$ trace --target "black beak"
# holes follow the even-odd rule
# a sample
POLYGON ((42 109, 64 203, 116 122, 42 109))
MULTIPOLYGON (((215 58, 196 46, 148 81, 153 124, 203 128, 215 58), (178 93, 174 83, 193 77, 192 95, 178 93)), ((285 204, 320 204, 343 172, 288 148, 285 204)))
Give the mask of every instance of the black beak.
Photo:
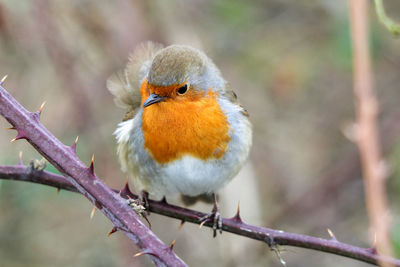
POLYGON ((143 108, 147 107, 151 105, 159 102, 163 100, 166 97, 162 97, 154 93, 152 93, 145 101, 143 104, 143 108))

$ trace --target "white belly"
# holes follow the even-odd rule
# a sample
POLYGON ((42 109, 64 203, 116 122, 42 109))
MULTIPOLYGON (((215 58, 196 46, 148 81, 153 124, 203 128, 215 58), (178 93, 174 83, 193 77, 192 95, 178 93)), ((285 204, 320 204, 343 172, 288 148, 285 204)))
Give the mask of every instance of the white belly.
POLYGON ((236 175, 240 168, 235 168, 235 166, 226 166, 230 163, 223 160, 208 160, 206 161, 189 156, 184 156, 184 157, 162 167, 159 173, 159 177, 155 178, 160 181, 151 183, 151 191, 163 195, 179 193, 189 196, 196 196, 205 193, 210 193, 215 192, 219 189, 236 175))

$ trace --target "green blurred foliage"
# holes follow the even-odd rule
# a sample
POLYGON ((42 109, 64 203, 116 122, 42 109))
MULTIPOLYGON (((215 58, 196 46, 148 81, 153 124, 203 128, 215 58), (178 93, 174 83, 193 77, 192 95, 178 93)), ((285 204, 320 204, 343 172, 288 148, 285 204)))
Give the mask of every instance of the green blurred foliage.
POLYGON ((400 223, 398 220, 397 222, 393 224, 391 233, 392 237, 392 242, 395 255, 398 259, 400 256, 400 223))
POLYGON ((332 48, 334 52, 333 60, 335 64, 338 64, 338 67, 347 69, 348 71, 352 71, 352 54, 351 49, 350 30, 350 26, 348 18, 344 17, 343 20, 337 21, 334 25, 334 39, 332 43, 332 48))

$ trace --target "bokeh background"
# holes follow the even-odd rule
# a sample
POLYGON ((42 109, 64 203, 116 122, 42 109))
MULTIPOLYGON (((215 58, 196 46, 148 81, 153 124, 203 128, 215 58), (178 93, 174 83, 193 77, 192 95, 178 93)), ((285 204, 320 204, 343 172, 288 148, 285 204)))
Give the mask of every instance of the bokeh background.
MULTIPOLYGON (((107 77, 124 66, 131 51, 141 42, 151 40, 165 44, 182 43, 202 49, 213 59, 237 93, 242 103, 249 111, 254 131, 254 143, 249 161, 237 178, 221 192, 222 216, 232 217, 240 200, 243 219, 248 223, 328 238, 327 228, 331 229, 340 241, 368 248, 371 243, 356 145, 348 138, 354 117, 350 40, 347 1, 315 0, 304 1, 274 0, 171 1, 121 0, 112 1, 96 0, 69 1, 25 0, 0 0, 0 75, 9 74, 5 86, 27 109, 34 111, 46 100, 42 121, 64 144, 71 144, 79 134, 78 156, 89 164, 92 153, 96 156, 95 171, 109 186, 122 188, 125 178, 118 165, 113 132, 125 112, 115 106, 105 86, 107 77)), ((122 233, 106 237, 113 225, 100 213, 89 219, 92 206, 83 196, 44 186, 14 181, 0 181, 0 266, 151 266, 146 257, 132 258, 137 250, 122 233)), ((396 253, 400 258, 400 142, 400 40, 395 38, 380 25, 371 4, 371 44, 376 89, 381 107, 380 122, 382 147, 389 167, 388 194, 392 218, 392 238, 396 253)), ((179 221, 152 214, 150 218, 155 233, 167 243, 176 239, 175 251, 191 266, 281 266, 277 257, 265 244, 226 233, 213 240, 210 229, 198 229, 197 225, 186 224, 179 230, 179 221)), ((368 266, 353 260, 300 248, 282 247, 282 256, 289 266, 368 266)), ((41 156, 24 141, 10 142, 15 133, 7 130, 8 122, 0 119, 0 164, 16 164, 20 150, 26 163, 41 156)), ((388 0, 385 4, 390 16, 396 18, 400 11, 400 1, 388 0)), ((210 205, 196 205, 195 209, 210 211, 210 205)), ((48 170, 57 172, 51 165, 48 170)))

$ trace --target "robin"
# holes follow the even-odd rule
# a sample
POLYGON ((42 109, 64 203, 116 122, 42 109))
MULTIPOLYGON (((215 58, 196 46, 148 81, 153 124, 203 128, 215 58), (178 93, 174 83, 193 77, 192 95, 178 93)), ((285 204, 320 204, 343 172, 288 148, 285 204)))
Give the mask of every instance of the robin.
POLYGON ((107 82, 108 89, 114 95, 116 104, 128 111, 115 132, 118 145, 117 151, 122 169, 128 174, 138 192, 147 192, 157 197, 180 193, 184 203, 191 204, 199 200, 214 201, 214 208, 210 214, 200 219, 203 223, 208 220, 213 221, 214 237, 218 228, 221 232, 222 222, 217 202, 216 192, 231 180, 239 171, 247 159, 252 141, 252 132, 247 110, 240 105, 234 92, 210 58, 197 49, 184 45, 172 45, 164 48, 159 44, 148 42, 138 47, 131 56, 129 62, 124 70, 111 76, 107 82))

